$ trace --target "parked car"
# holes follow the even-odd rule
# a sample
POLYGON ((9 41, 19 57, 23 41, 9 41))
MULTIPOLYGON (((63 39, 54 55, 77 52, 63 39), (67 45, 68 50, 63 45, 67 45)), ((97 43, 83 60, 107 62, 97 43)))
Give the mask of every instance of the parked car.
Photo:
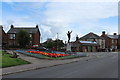
POLYGON ((33 45, 32 48, 35 49, 39 47, 39 45, 33 45))
POLYGON ((36 50, 48 52, 52 52, 53 51, 44 47, 37 47, 36 50))

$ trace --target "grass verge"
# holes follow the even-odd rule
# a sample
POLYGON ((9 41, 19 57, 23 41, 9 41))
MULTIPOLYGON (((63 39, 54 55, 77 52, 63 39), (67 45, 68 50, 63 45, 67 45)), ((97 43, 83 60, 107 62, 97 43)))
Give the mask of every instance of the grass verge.
POLYGON ((2 59, 0 66, 1 67, 3 68, 8 67, 20 65, 26 64, 30 64, 30 62, 23 60, 19 58, 13 58, 9 57, 13 55, 9 54, 5 53, 7 52, 1 51, 0 52, 0 58, 2 58, 1 61, 2 59))

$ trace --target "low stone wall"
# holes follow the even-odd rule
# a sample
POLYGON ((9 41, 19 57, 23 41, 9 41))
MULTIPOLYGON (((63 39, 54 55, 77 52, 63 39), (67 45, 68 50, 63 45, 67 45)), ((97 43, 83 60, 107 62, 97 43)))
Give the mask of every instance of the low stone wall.
POLYGON ((119 52, 120 52, 120 49, 117 49, 114 51, 119 52))

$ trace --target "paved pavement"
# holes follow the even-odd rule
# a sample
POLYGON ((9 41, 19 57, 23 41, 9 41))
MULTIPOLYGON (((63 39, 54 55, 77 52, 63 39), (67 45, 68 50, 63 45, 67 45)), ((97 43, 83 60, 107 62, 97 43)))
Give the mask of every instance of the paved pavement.
MULTIPOLYGON (((31 62, 31 64, 28 64, 11 67, 5 68, 2 69, 2 74, 0 74, 0 75, 4 75, 14 73, 26 71, 34 69, 42 68, 52 66, 58 65, 62 64, 69 63, 84 59, 90 59, 95 57, 96 56, 92 56, 81 58, 70 59, 62 60, 48 60, 40 59, 32 57, 19 53, 16 53, 19 55, 19 59, 20 58, 27 61, 31 62)), ((12 54, 14 52, 11 50, 7 50, 8 53, 12 54)))
MULTIPOLYGON (((88 55, 88 57, 82 57, 73 59, 59 60, 48 60, 40 59, 28 56, 18 53, 19 54, 19 58, 21 58, 27 61, 31 62, 31 64, 28 64, 17 66, 5 68, 2 69, 2 74, 0 74, 0 75, 4 75, 14 73, 22 72, 31 70, 43 68, 47 67, 54 66, 62 64, 70 63, 82 60, 89 60, 95 58, 106 56, 109 56, 109 53, 87 53, 88 55)), ((12 53, 12 51, 7 51, 10 53, 12 53)))
POLYGON ((116 53, 89 53, 89 55, 96 55, 97 57, 98 58, 93 58, 89 60, 80 60, 76 62, 68 64, 67 64, 56 66, 40 69, 28 71, 14 74, 6 75, 2 77, 5 78, 118 78, 118 54, 116 53))

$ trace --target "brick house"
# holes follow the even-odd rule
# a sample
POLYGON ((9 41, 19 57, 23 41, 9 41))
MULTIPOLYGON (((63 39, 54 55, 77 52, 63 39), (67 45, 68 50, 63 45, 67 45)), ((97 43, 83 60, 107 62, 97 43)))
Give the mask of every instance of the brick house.
POLYGON ((4 47, 7 46, 8 40, 8 36, 3 29, 3 27, 4 26, 0 25, 0 47, 4 47))
POLYGON ((108 35, 104 32, 106 31, 103 31, 101 37, 103 37, 105 39, 106 43, 105 44, 105 48, 110 49, 117 49, 118 47, 118 41, 120 41, 119 34, 118 36, 115 32, 113 35, 108 35))
POLYGON ((96 42, 92 41, 83 41, 77 40, 74 42, 69 43, 71 44, 71 48, 72 52, 97 52, 97 50, 99 46, 96 42))
POLYGON ((17 33, 21 30, 25 30, 29 33, 31 40, 30 41, 30 45, 40 45, 40 35, 41 35, 37 24, 36 27, 14 27, 12 24, 11 27, 9 31, 7 32, 8 36, 8 45, 11 46, 19 46, 19 45, 16 38, 17 33))
POLYGON ((84 36, 80 38, 79 39, 79 40, 84 41, 92 41, 96 42, 99 46, 99 49, 105 49, 105 39, 99 36, 98 35, 91 32, 89 33, 84 36))
POLYGON ((120 52, 120 33, 118 36, 118 46, 117 47, 120 52))

